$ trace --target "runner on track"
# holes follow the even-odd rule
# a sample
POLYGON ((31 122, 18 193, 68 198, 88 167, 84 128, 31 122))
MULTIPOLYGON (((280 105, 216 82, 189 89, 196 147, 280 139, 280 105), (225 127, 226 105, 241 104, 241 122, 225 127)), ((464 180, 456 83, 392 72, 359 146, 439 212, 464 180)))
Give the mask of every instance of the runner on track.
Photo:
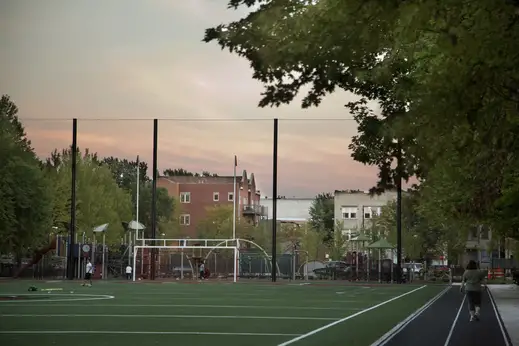
POLYGON ((477 265, 475 261, 471 260, 468 264, 462 278, 462 283, 460 289, 461 292, 466 294, 466 298, 467 298, 470 316, 470 321, 479 321, 481 308, 482 292, 483 288, 482 284, 486 277, 486 272, 479 270, 477 265))

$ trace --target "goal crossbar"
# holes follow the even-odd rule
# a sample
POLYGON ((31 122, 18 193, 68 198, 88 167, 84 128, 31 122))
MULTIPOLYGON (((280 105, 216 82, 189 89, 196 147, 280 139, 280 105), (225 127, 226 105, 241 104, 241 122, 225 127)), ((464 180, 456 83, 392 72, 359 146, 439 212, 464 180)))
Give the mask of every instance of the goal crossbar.
POLYGON ((144 246, 140 245, 138 246, 134 246, 134 251, 138 249, 144 249, 148 248, 153 249, 153 248, 162 249, 238 249, 238 247, 236 246, 227 246, 223 245, 219 246, 204 246, 206 245, 200 246, 186 246, 164 245, 149 245, 151 246, 146 245, 144 246))

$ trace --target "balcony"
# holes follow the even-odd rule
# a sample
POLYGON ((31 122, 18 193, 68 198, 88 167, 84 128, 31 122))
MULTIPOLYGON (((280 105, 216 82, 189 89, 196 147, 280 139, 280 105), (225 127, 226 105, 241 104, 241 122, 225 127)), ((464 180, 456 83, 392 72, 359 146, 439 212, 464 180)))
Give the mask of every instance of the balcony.
POLYGON ((246 205, 242 207, 242 213, 243 215, 258 216, 266 216, 267 214, 267 208, 263 206, 259 205, 246 205))

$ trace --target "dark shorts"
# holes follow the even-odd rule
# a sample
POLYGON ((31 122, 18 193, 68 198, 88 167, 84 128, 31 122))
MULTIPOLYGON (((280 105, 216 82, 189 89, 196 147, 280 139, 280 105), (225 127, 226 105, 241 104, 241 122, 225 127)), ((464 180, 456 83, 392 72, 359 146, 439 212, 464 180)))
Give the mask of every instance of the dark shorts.
POLYGON ((481 306, 482 296, 482 292, 480 291, 467 291, 466 294, 469 307, 469 310, 473 311, 475 308, 475 306, 481 306))
POLYGON ((85 276, 85 280, 90 280, 91 279, 91 275, 93 274, 89 273, 86 273, 85 276))

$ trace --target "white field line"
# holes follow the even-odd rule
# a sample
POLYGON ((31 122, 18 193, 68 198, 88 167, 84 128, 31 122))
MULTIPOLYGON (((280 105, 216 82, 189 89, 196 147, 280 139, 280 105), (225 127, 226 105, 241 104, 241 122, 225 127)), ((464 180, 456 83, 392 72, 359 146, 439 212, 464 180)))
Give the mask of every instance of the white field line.
POLYGON ((375 342, 370 345, 373 346, 382 346, 386 344, 396 335, 402 330, 410 323, 418 317, 426 310, 435 302, 439 299, 451 289, 451 286, 448 286, 442 291, 413 313, 405 319, 399 323, 375 342))
POLYGON ((284 346, 289 345, 306 338, 316 334, 322 331, 351 319, 389 303, 396 300, 413 293, 426 287, 426 284, 417 288, 395 297, 373 306, 343 318, 335 321, 324 326, 311 331, 305 334, 301 335, 283 343, 282 343, 277 346, 284 346))
POLYGON ((0 317, 32 317, 36 318, 59 317, 82 317, 111 318, 186 318, 209 319, 257 319, 280 320, 324 320, 333 321, 339 318, 319 317, 310 317, 288 316, 246 316, 234 315, 236 316, 228 315, 156 315, 146 315, 112 314, 0 314, 0 317))
POLYGON ((48 334, 46 335, 73 334, 124 334, 128 335, 132 334, 147 335, 203 335, 226 336, 296 336, 300 334, 269 333, 250 333, 242 332, 244 333, 222 332, 195 332, 197 331, 190 332, 158 331, 107 331, 69 330, 54 330, 56 331, 43 330, 39 331, 35 330, 5 331, 0 330, 0 334, 7 334, 22 335, 26 334, 41 335, 48 334))
MULTIPOLYGON (((189 300, 202 301, 221 301, 223 297, 219 297, 160 297, 161 300, 174 301, 185 301, 189 300)), ((362 301, 361 299, 354 300, 320 299, 304 299, 304 303, 334 303, 332 304, 340 303, 349 304, 354 303, 358 303, 362 301)), ((284 302, 290 297, 280 297, 278 298, 246 298, 242 299, 238 298, 238 300, 254 301, 263 302, 275 302, 279 301, 284 302)), ((132 301, 141 300, 154 300, 149 297, 143 297, 134 296, 126 298, 117 298, 123 300, 127 299, 132 301)), ((231 300, 233 298, 228 296, 227 300, 231 300)), ((369 300, 365 301, 369 303, 369 300)))
POLYGON ((38 294, 5 294, 1 293, 0 296, 6 297, 7 296, 20 296, 53 297, 49 299, 48 298, 25 300, 6 300, 0 301, 0 305, 5 304, 29 304, 33 303, 50 302, 80 301, 84 301, 105 300, 114 299, 116 296, 108 295, 82 294, 62 294, 58 293, 38 294))
POLYGON ((38 304, 30 304, 24 305, 18 304, 17 308, 21 306, 24 307, 89 307, 87 308, 96 307, 101 307, 105 308, 114 307, 126 307, 130 308, 135 307, 155 307, 160 308, 181 307, 193 309, 194 308, 201 308, 205 309, 207 308, 230 309, 260 309, 283 310, 323 310, 352 311, 359 311, 364 309, 362 308, 338 307, 316 307, 294 306, 274 306, 240 305, 200 305, 178 304, 38 304))
MULTIPOLYGON (((228 298, 242 298, 249 299, 248 297, 257 297, 261 300, 268 299, 282 300, 294 296, 294 292, 285 292, 275 293, 271 292, 265 293, 244 293, 222 292, 216 292, 215 296, 228 298), (274 296, 276 298, 268 298, 274 296)), ((145 292, 138 292, 139 297, 133 297, 130 299, 154 299, 152 298, 161 299, 200 299, 201 292, 172 292, 168 293, 162 292, 153 293, 145 292)), ((369 292, 360 292, 344 291, 344 297, 352 297, 350 298, 368 296, 369 292)), ((130 292, 117 292, 120 294, 134 294, 130 292)), ((331 292, 316 292, 316 294, 327 294, 331 292)), ((216 298, 202 297, 202 299, 214 299, 216 298)), ((387 292, 386 295, 391 295, 391 292, 387 292)), ((307 294, 310 292, 305 292, 301 294, 307 294)), ((255 300, 255 298, 250 299, 255 300)))
POLYGON ((466 301, 466 295, 464 295, 464 296, 461 303, 460 308, 459 308, 455 318, 449 331, 449 333, 446 340, 444 344, 444 346, 448 346, 452 337, 454 330, 460 315, 462 310, 463 310, 465 301, 466 301))

